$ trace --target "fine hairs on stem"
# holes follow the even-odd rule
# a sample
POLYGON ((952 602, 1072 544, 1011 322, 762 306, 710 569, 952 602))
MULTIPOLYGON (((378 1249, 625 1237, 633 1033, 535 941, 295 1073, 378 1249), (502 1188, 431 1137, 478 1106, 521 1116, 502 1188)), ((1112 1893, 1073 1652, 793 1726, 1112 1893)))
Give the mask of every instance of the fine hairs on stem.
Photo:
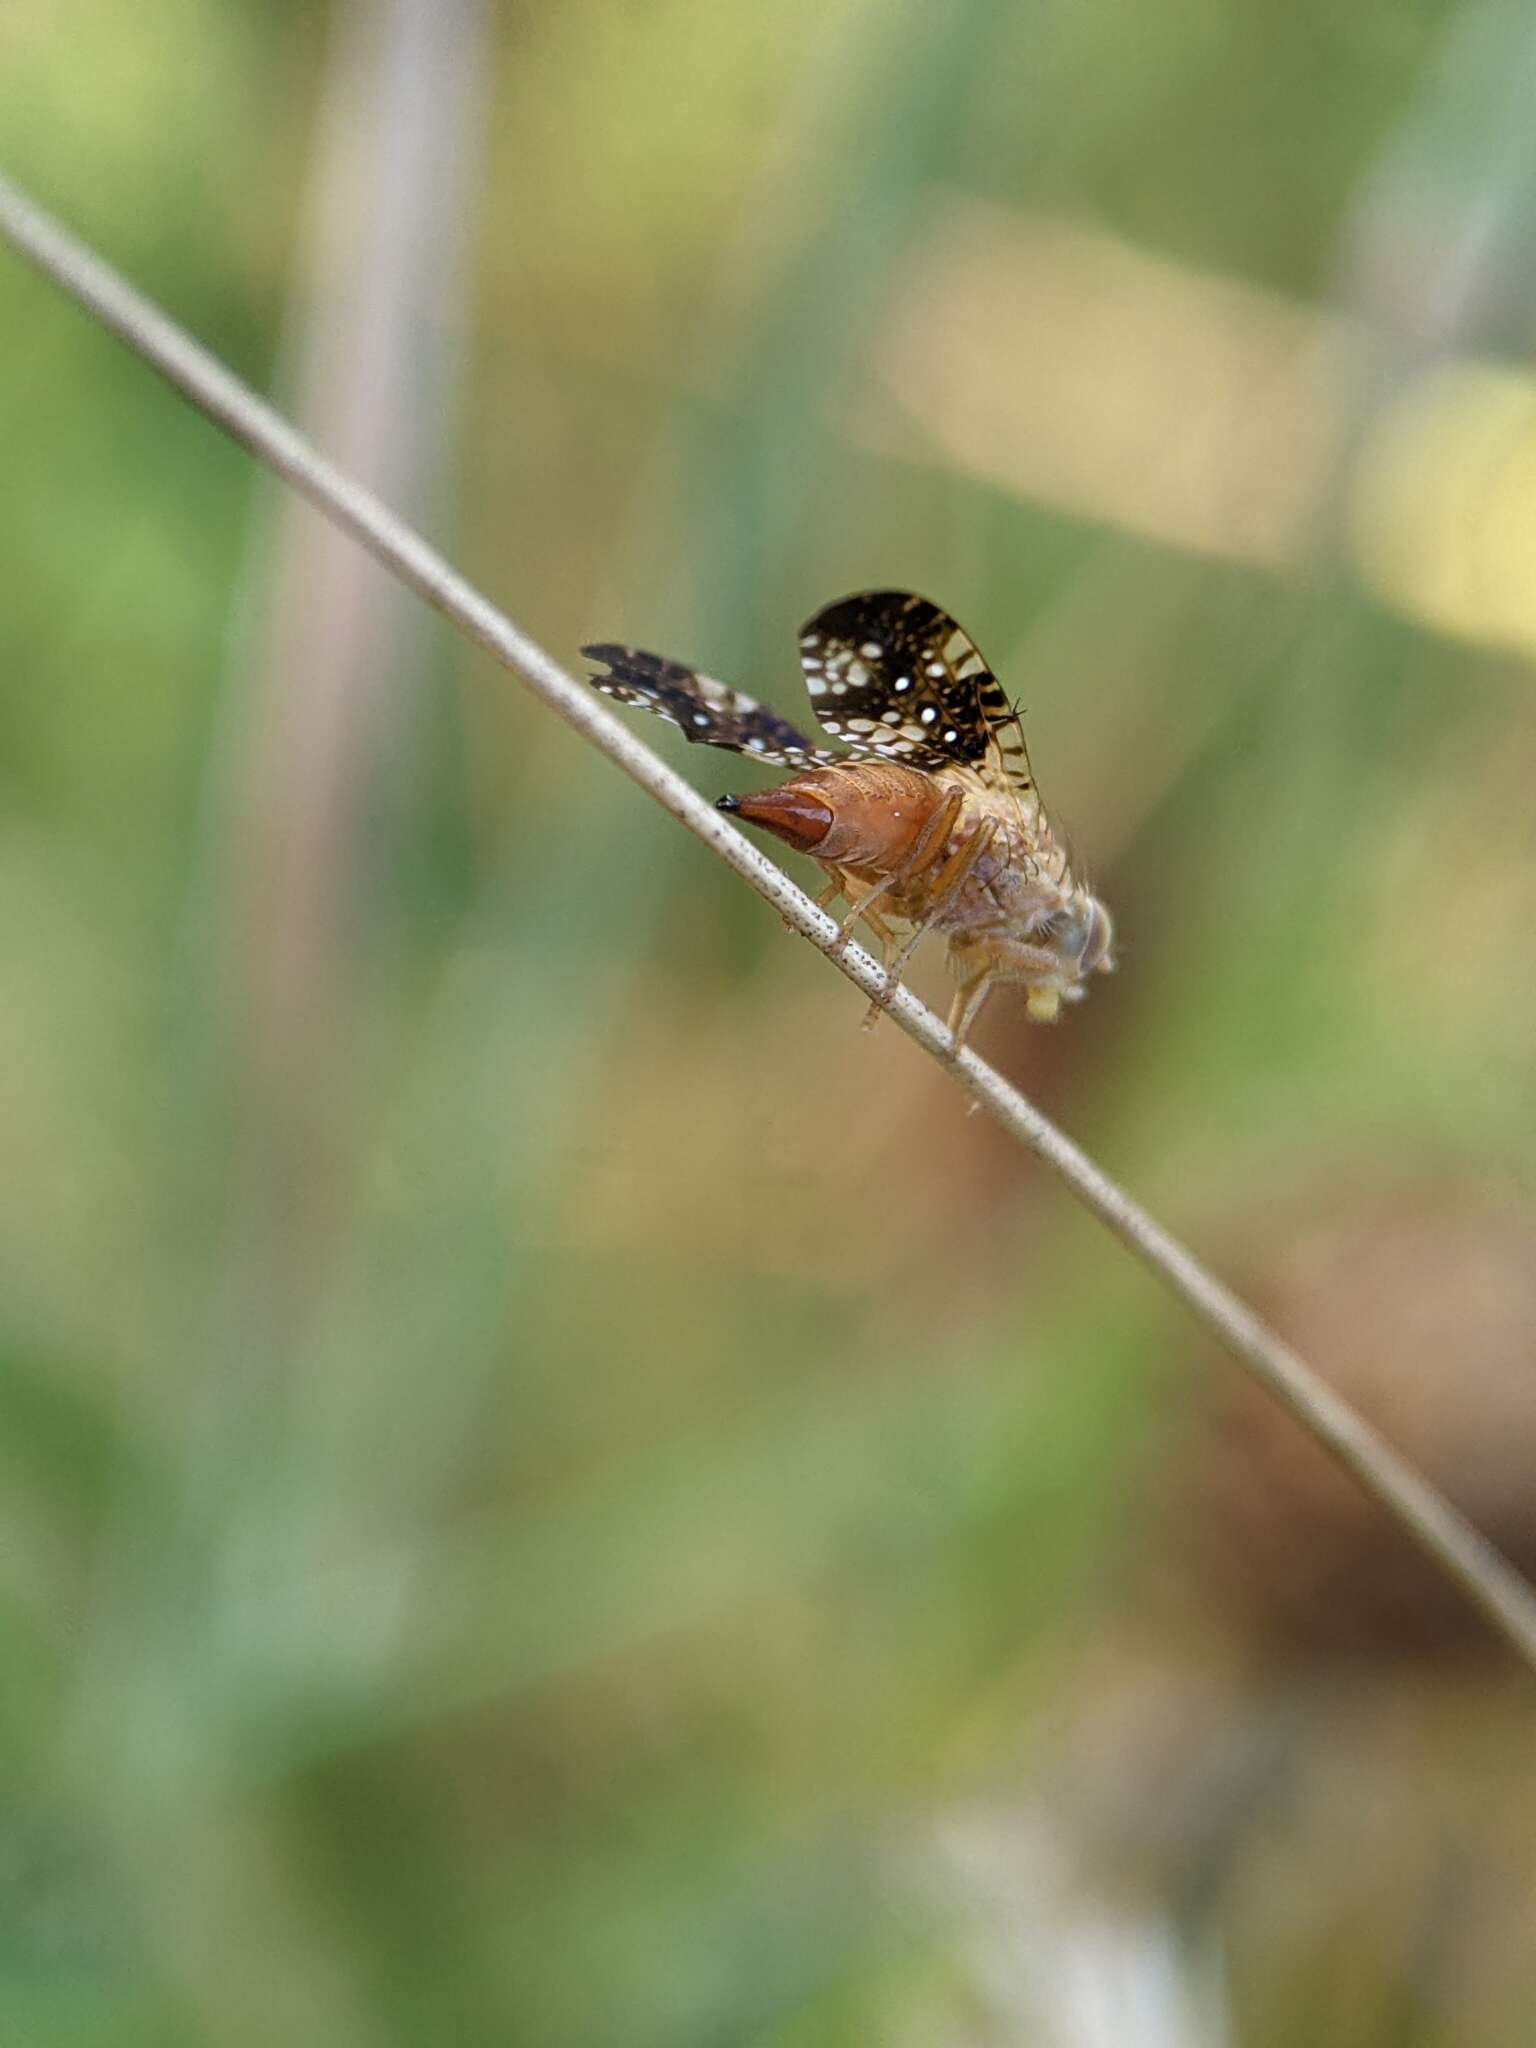
MULTIPOLYGON (((590 691, 482 596, 374 496, 321 457, 290 423, 1 176, 0 232, 20 253, 146 361, 197 408, 285 480, 468 637, 492 655, 734 869, 869 998, 884 994, 881 966, 856 946, 835 954, 837 925, 590 691)), ((903 988, 888 1007, 895 1024, 944 1067, 983 1109, 1057 1174, 1070 1190, 1336 1458, 1457 1584, 1528 1666, 1536 1673, 1536 1594, 1491 1544, 1267 1326, 1013 1086, 969 1049, 957 1054, 938 1016, 903 988)))

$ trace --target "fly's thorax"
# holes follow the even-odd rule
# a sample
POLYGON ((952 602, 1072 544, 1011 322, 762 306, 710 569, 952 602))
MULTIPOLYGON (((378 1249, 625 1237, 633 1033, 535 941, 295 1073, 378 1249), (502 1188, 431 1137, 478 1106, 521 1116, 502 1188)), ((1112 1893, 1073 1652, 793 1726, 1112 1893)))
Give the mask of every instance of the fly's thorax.
POLYGON ((1050 822, 1034 790, 990 782, 970 766, 953 766, 935 772, 932 779, 947 798, 953 790, 960 793, 961 807, 951 834, 951 844, 963 843, 984 827, 990 832, 990 846, 980 866, 985 873, 1008 872, 1028 881, 1045 874, 1054 882, 1065 881, 1067 862, 1064 850, 1057 844, 1050 822))
MULTIPOLYGON (((1022 938, 1029 936, 1045 919, 1070 912, 1077 895, 1063 848, 1056 842, 1042 813, 1022 814, 1016 807, 994 817, 992 835, 947 923, 960 928, 995 929, 1022 938)), ((975 830, 975 822, 963 817, 957 832, 975 830)))

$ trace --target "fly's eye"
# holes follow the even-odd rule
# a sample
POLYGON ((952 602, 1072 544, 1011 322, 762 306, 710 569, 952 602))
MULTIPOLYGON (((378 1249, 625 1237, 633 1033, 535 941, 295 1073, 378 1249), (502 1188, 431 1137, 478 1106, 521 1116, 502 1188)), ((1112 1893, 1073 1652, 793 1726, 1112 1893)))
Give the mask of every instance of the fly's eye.
POLYGON ((1080 971, 1085 975, 1096 971, 1108 971, 1112 969, 1113 926, 1109 914, 1098 901, 1093 901, 1087 918, 1080 953, 1080 971))

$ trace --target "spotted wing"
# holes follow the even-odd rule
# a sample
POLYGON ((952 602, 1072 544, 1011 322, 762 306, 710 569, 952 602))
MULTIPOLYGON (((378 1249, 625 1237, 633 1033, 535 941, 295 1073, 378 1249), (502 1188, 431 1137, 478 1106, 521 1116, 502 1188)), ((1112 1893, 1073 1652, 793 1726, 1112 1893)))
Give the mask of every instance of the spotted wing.
POLYGON ((828 765, 840 757, 816 745, 787 722, 742 693, 678 663, 642 650, 607 644, 584 646, 581 653, 609 671, 589 678, 596 689, 621 702, 641 705, 678 726, 692 742, 716 746, 785 766, 828 765))
POLYGON ((1022 791, 1034 786, 1018 716, 972 640, 951 617, 929 601, 908 592, 886 591, 855 594, 829 605, 807 622, 800 635, 800 658, 814 709, 824 731, 850 745, 928 768, 956 762, 975 767, 995 783, 1022 791))

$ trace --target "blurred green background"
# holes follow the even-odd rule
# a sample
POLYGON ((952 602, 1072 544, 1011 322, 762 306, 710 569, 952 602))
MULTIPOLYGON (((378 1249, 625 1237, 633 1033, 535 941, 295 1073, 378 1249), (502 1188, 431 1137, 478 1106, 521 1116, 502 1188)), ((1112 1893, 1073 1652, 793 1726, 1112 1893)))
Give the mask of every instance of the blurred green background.
MULTIPOLYGON (((9 254, 0 255, 0 1140, 0 2043, 53 2044, 897 2044, 1508 2044, 1536 2038, 1530 1686, 1097 1229, 891 1028, 859 1033, 860 998, 633 788, 313 518, 9 254)), ((1038 0, 474 4, 476 0, 0 0, 0 155, 8 171, 409 515, 551 651, 620 638, 692 659, 800 717, 794 630, 835 594, 903 584, 954 610, 1027 708, 1034 765, 1122 928, 1122 971, 1054 1032, 998 996, 979 1044, 1269 1313, 1520 1559, 1536 1562, 1536 808, 1536 386, 1529 373, 1536 235, 1536 20, 1512 0, 1038 0)), ((713 795, 747 771, 645 727, 713 795)))

